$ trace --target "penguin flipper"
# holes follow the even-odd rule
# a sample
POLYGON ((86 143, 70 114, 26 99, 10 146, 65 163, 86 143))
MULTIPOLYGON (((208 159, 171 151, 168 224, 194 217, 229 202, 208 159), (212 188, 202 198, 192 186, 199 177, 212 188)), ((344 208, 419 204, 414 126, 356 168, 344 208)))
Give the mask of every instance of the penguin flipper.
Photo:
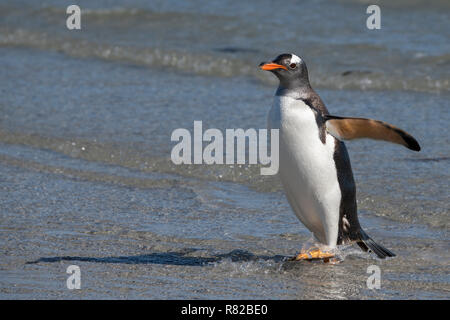
POLYGON ((325 115, 325 124, 328 132, 339 140, 349 140, 363 138, 367 138, 386 141, 402 145, 414 151, 420 151, 420 146, 416 139, 406 132, 388 123, 376 120, 361 118, 340 117, 329 115, 325 115))

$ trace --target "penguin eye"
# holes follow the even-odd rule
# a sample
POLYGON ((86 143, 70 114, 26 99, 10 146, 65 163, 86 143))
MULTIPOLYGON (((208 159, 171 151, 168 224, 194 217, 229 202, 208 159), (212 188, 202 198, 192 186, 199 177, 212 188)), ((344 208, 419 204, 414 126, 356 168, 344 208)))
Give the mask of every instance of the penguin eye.
POLYGON ((294 63, 292 63, 288 66, 292 69, 295 69, 297 65, 294 63))

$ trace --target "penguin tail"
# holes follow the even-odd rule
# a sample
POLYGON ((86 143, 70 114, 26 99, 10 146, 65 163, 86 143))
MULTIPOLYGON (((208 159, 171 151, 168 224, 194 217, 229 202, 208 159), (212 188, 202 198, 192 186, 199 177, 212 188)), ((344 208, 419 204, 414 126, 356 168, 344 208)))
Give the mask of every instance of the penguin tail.
POLYGON ((383 259, 387 257, 392 257, 396 256, 395 254, 386 248, 378 244, 371 238, 361 229, 360 232, 362 237, 358 240, 356 242, 361 249, 366 252, 369 251, 369 252, 373 252, 381 259, 383 259))

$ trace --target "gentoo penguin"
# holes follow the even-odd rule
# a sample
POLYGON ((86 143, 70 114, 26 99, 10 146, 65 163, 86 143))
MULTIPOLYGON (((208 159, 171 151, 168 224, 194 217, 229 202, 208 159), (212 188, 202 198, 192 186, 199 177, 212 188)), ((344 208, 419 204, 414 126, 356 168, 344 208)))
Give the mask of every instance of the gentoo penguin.
POLYGON ((309 82, 307 67, 301 58, 293 54, 280 54, 274 61, 260 64, 261 69, 271 71, 279 80, 279 86, 276 92, 275 100, 268 117, 268 129, 279 129, 279 175, 289 203, 298 218, 313 234, 320 245, 302 252, 293 259, 298 260, 322 259, 326 261, 334 257, 336 245, 356 242, 362 250, 374 252, 379 258, 394 257, 394 253, 373 241, 360 226, 357 215, 356 190, 348 152, 343 140, 366 138, 382 140, 403 145, 411 150, 419 151, 420 147, 417 141, 408 133, 390 124, 372 119, 340 117, 330 115, 320 97, 312 88, 309 82))

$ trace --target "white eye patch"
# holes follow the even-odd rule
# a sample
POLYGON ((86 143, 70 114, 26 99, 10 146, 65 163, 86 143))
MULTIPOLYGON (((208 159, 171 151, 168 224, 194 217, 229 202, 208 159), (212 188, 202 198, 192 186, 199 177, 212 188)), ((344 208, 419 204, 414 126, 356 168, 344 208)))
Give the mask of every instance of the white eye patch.
POLYGON ((290 64, 294 64, 292 63, 299 64, 301 62, 301 58, 293 54, 292 55, 291 53, 292 57, 290 61, 290 64))

